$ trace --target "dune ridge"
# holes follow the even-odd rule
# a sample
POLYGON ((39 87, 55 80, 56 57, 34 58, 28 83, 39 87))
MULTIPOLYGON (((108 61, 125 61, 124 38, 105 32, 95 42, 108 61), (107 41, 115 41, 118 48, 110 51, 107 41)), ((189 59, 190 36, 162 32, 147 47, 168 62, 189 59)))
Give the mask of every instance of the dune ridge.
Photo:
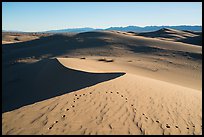
POLYGON ((140 36, 144 36, 149 37, 157 38, 170 41, 184 42, 185 43, 197 45, 202 46, 202 32, 197 32, 181 30, 177 30, 168 28, 164 28, 159 30, 158 31, 142 33, 139 33, 140 36))

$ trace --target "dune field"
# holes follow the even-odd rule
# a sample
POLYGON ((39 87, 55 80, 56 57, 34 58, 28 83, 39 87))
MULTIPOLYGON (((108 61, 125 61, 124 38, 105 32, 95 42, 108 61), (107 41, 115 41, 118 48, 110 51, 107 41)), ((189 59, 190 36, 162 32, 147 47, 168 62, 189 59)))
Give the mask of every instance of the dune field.
POLYGON ((30 35, 23 36, 20 42, 12 41, 10 34, 2 36, 2 135, 22 134, 27 135, 33 134, 40 135, 68 135, 72 134, 83 135, 99 135, 106 134, 117 135, 121 134, 142 135, 197 135, 202 134, 202 42, 200 33, 174 30, 166 28, 155 32, 143 33, 139 34, 135 33, 118 31, 97 31, 72 34, 66 33, 62 34, 30 35))

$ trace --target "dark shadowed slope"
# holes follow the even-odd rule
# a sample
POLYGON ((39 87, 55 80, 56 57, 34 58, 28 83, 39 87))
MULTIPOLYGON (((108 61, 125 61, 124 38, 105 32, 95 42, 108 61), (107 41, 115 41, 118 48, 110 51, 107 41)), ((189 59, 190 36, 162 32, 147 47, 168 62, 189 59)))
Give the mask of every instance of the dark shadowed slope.
POLYGON ((187 37, 186 39, 182 39, 178 40, 178 41, 191 44, 202 46, 202 32, 200 35, 193 37, 187 37))
POLYGON ((106 81, 119 77, 126 73, 90 73, 77 70, 70 69, 65 67, 59 63, 57 59, 47 59, 31 64, 19 64, 13 67, 11 66, 6 70, 4 70, 3 81, 3 93, 2 112, 5 112, 13 110, 23 106, 31 104, 48 99, 61 95, 78 90, 106 81))
POLYGON ((97 38, 97 36, 85 37, 84 38, 77 35, 72 36, 65 34, 60 34, 58 35, 54 35, 46 37, 42 37, 42 38, 30 41, 18 43, 14 43, 5 45, 2 46, 3 54, 3 59, 4 57, 8 60, 14 60, 18 58, 24 58, 33 56, 36 58, 47 57, 45 58, 53 57, 65 54, 68 54, 74 50, 79 49, 94 47, 94 48, 106 46, 108 44, 102 39, 97 38))

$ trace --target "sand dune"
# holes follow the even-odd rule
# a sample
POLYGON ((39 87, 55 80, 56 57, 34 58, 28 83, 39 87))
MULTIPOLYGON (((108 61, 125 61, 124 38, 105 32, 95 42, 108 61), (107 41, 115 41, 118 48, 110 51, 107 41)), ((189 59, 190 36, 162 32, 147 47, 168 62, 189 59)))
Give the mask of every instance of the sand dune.
POLYGON ((202 47, 190 44, 140 36, 129 35, 128 33, 109 31, 99 31, 74 34, 61 34, 44 37, 35 40, 2 45, 2 86, 3 94, 2 103, 2 134, 6 135, 15 134, 90 134, 134 134, 138 135, 142 134, 202 134, 202 128, 202 47))
POLYGON ((202 46, 202 32, 185 31, 178 30, 167 28, 163 28, 163 29, 153 32, 140 33, 137 35, 143 36, 157 38, 170 41, 175 41, 182 42, 190 44, 194 44, 197 45, 202 46))
MULTIPOLYGON (((127 73, 127 74, 114 80, 108 81, 67 94, 27 106, 4 114, 3 117, 3 128, 4 134, 199 134, 201 131, 201 118, 202 120, 201 111, 201 93, 200 91, 160 81, 132 74, 127 73), (9 123, 4 121, 12 118, 9 123), (40 110, 34 113, 30 110, 40 110), (29 128, 24 129, 29 125, 29 128), (33 114, 28 114, 32 112, 33 114), (19 121, 24 121, 23 123, 19 121)), ((88 75, 82 77, 88 79, 88 75)), ((95 79, 91 79, 91 81, 95 81, 95 79)))

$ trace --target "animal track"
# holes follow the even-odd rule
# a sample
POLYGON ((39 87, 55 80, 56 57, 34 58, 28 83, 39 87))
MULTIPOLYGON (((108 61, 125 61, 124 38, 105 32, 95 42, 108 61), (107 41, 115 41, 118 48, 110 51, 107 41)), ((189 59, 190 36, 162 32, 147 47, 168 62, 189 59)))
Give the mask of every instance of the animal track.
MULTIPOLYGON (((73 95, 78 98, 76 98, 78 100, 79 100, 81 96, 82 98, 82 95, 87 95, 85 94, 79 95, 75 94, 73 95)), ((53 128, 54 124, 52 125, 48 128, 49 130, 53 128)), ((65 114, 60 117, 64 118, 66 117, 66 116, 65 114)), ((74 105, 69 106, 72 108, 73 108, 76 106, 74 105)), ((71 110, 69 109, 71 108, 68 108, 64 110, 68 111, 71 110)), ((54 123, 55 123, 55 124, 59 122, 57 119, 54 123)), ((74 104, 76 102, 75 98, 73 100, 74 104)), ((125 99, 127 103, 128 98, 126 97, 125 99)), ((125 96, 121 95, 119 95, 123 98, 125 96)), ((111 91, 110 93, 112 94, 114 92, 111 91)), ((92 94, 92 92, 89 92, 89 94, 92 94)), ((108 93, 106 90, 106 95, 108 93)), ((115 92, 118 94, 119 94, 119 92, 115 92)), ((135 108, 135 110, 136 110, 136 109, 135 108)))
POLYGON ((170 128, 170 126, 168 125, 165 126, 168 128, 170 128))
MULTIPOLYGON (((81 97, 86 95, 85 93, 80 95, 75 94, 73 95, 78 98, 75 99, 74 97, 73 102, 76 103, 80 98, 81 97)), ((47 130, 51 130, 54 126, 56 124, 60 122, 59 120, 55 120, 51 126, 47 128, 49 129, 47 130)), ((129 98, 125 97, 118 92, 115 92, 117 94, 127 102, 129 100, 127 99, 129 98)), ((135 116, 137 110, 134 106, 134 104, 130 104, 130 106, 131 106, 134 113, 135 116)), ((71 108, 66 108, 65 111, 69 111, 70 109, 75 107, 76 106, 72 104, 70 107, 71 108)), ((149 117, 145 115, 147 114, 143 113, 140 115, 144 116, 147 121, 148 121, 149 117)), ((154 121, 153 119, 151 119, 151 117, 150 116, 150 120, 152 120, 153 123, 154 122, 159 123, 161 124, 159 120, 154 121)), ((65 114, 61 116, 62 118, 62 120, 66 118, 66 115, 65 114)), ((167 129, 171 128, 169 124, 168 126, 168 122, 166 125, 166 128, 169 128, 167 129)), ((104 93, 108 94, 109 93, 113 94, 114 92, 110 91, 112 92, 107 92, 107 91, 104 93)), ((110 129, 114 129, 113 128, 110 124, 109 127, 110 129)), ((178 129, 179 127, 178 125, 174 125, 176 126, 174 127, 178 129)), ((138 122, 134 120, 134 122, 136 122, 137 124, 135 125, 139 125, 138 124, 138 122)), ((92 93, 93 92, 89 92, 90 96, 92 93)), ((195 128, 195 125, 191 126, 194 128, 195 128)), ((189 130, 189 127, 187 127, 185 128, 189 130)), ((143 131, 142 129, 142 133, 144 133, 143 131)), ((103 92, 99 92, 102 93, 103 93, 103 92)), ((201 127, 202 129, 202 124, 201 127)), ((150 98, 151 100, 151 97, 150 98)))
POLYGON ((48 129, 52 129, 52 126, 48 128, 48 129))

